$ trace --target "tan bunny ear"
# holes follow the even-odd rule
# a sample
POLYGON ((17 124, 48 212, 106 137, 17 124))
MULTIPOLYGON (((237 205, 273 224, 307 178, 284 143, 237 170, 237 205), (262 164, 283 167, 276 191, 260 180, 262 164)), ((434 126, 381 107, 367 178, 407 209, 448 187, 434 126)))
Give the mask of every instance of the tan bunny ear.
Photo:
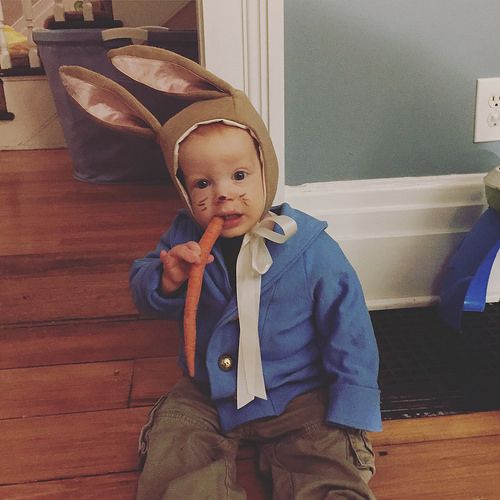
POLYGON ((90 115, 99 122, 111 128, 139 135, 150 137, 155 137, 161 126, 157 119, 136 99, 126 90, 118 84, 99 74, 82 67, 74 66, 61 66, 59 72, 63 83, 69 95, 90 115))
POLYGON ((109 56, 114 66, 129 77, 161 92, 188 100, 207 100, 226 96, 233 93, 233 89, 229 84, 191 60, 167 50, 154 47, 134 45, 109 51, 109 56))

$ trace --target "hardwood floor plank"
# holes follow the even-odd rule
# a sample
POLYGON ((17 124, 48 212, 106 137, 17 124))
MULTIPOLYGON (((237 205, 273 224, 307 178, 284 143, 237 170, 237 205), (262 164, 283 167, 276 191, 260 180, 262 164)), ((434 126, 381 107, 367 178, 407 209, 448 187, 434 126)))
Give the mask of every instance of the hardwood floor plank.
POLYGON ((384 429, 382 433, 371 433, 370 438, 374 446, 385 446, 395 444, 413 443, 429 441, 437 441, 445 439, 459 439, 467 437, 472 437, 492 435, 500 435, 500 411, 490 411, 477 413, 443 416, 385 421, 383 425, 384 429))
POLYGON ((91 184, 73 180, 71 173, 71 163, 66 150, 48 152, 2 152, 0 163, 2 176, 0 187, 0 199, 5 200, 0 207, 0 256, 54 253, 63 252, 84 255, 88 252, 112 251, 129 253, 131 258, 140 257, 155 246, 160 235, 170 223, 181 203, 171 184, 91 184))
POLYGON ((85 413, 5 420, 0 420, 0 449, 5 450, 0 455, 0 485, 5 485, 46 480, 134 471, 137 467, 137 441, 140 430, 145 423, 149 407, 99 411, 85 413))
POLYGON ((0 280, 0 302, 2 306, 2 322, 7 323, 52 321, 59 320, 84 318, 90 315, 94 317, 111 317, 133 315, 137 313, 131 299, 128 287, 128 269, 122 266, 113 272, 107 272, 99 273, 96 269, 88 272, 72 273, 69 268, 67 276, 46 276, 6 278, 0 280))
POLYGON ((172 220, 180 203, 171 185, 143 185, 139 184, 99 185, 77 182, 67 174, 61 175, 61 165, 68 167, 67 152, 60 151, 49 154, 55 163, 42 159, 42 165, 28 165, 27 159, 33 155, 19 155, 18 168, 13 170, 3 169, 0 187, 0 198, 7 200, 0 210, 0 287, 1 321, 7 323, 60 320, 65 318, 102 317, 137 314, 129 295, 128 274, 133 259, 141 257, 155 246, 161 234, 172 220))
POLYGON ((271 491, 271 485, 258 474, 256 467, 256 463, 254 459, 239 459, 237 462, 237 481, 239 485, 243 487, 247 494, 247 498, 253 500, 271 500, 272 496, 271 491))
POLYGON ((498 480, 500 476, 500 435, 490 436, 386 446, 377 450, 377 473, 371 483, 373 489, 379 500, 418 500, 429 498, 442 500, 449 499, 488 499, 498 498, 498 480))
POLYGON ((4 150, 0 156, 0 164, 2 175, 19 175, 26 167, 38 172, 47 171, 57 173, 57 179, 61 176, 60 169, 67 169, 71 164, 71 158, 69 152, 65 147, 60 149, 34 150, 16 151, 18 150, 4 150))
POLYGON ((88 362, 94 362, 177 355, 178 348, 177 322, 167 320, 149 319, 117 319, 107 320, 85 320, 57 323, 53 322, 19 326, 15 325, 0 326, 0 369, 88 362))
POLYGON ((109 271, 113 272, 118 267, 128 269, 130 265, 131 259, 129 252, 105 251, 107 252, 100 251, 87 254, 82 252, 77 254, 68 252, 57 252, 51 253, 14 255, 0 256, 0 277, 5 277, 10 276, 27 278, 41 276, 47 277, 58 276, 66 276, 70 273, 79 273, 93 269, 98 269, 105 272, 109 271))
MULTIPOLYGON (((137 489, 138 472, 127 473, 77 478, 21 484, 0 487, 0 498, 11 500, 59 500, 94 500, 98 498, 105 500, 134 500, 137 489)), ((245 490, 249 499, 256 500, 270 500, 271 496, 264 483, 260 479, 256 480, 255 464, 253 460, 245 459, 237 461, 237 474, 238 482, 245 490)))
MULTIPOLYGON (((379 500, 420 499, 424 497, 440 499, 477 498, 496 498, 499 469, 497 451, 500 441, 498 437, 491 440, 487 438, 475 438, 449 441, 443 439, 437 448, 434 443, 420 443, 420 445, 393 445, 383 450, 387 454, 377 460, 378 471, 371 485, 379 500), (470 471, 470 460, 475 464, 474 471, 470 471)), ((134 491, 137 473, 87 478, 78 478, 39 484, 23 484, 0 488, 0 498, 25 499, 34 497, 29 495, 36 492, 42 498, 64 499, 64 494, 71 494, 71 498, 91 498, 95 491, 100 491, 103 482, 110 490, 109 494, 101 499, 128 498, 127 494, 134 491), (4 497, 6 493, 18 495, 4 497), (114 490, 119 487, 118 492, 114 497, 114 490), (120 478, 117 486, 115 478, 120 478)), ((238 460, 238 481, 254 500, 271 498, 267 487, 256 475, 254 459, 249 458, 238 460)))
POLYGON ((119 362, 94 363, 0 370, 0 419, 70 413, 127 407, 133 372, 133 361, 123 361, 119 362))
POLYGON ((158 398, 167 393, 182 376, 182 372, 177 363, 177 357, 162 357, 160 358, 139 359, 134 362, 134 372, 132 388, 130 400, 130 406, 141 406, 153 404, 158 398))
MULTIPOLYGON (((0 244, 0 255, 8 256, 15 255, 57 254, 61 252, 80 256, 84 256, 86 251, 99 252, 112 252, 118 250, 118 246, 123 247, 125 252, 130 255, 129 264, 135 258, 141 257, 147 252, 154 248, 160 236, 171 223, 172 218, 163 217, 159 220, 158 214, 162 214, 164 207, 158 207, 155 220, 152 207, 140 218, 136 216, 131 223, 125 218, 122 225, 111 228, 98 223, 104 218, 97 213, 86 215, 96 221, 91 224, 80 216, 80 224, 86 226, 80 231, 74 226, 78 223, 71 221, 64 223, 57 219, 57 214, 46 214, 42 223, 35 216, 14 218, 8 214, 0 217, 10 217, 8 222, 0 220, 0 230, 2 237, 0 244)), ((113 224, 117 224, 117 220, 113 218, 113 224)), ((75 213, 74 220, 79 217, 75 213)))
POLYGON ((22 484, 0 487, 0 498, 8 500, 89 500, 101 499, 104 500, 134 500, 136 494, 138 473, 132 471, 131 473, 115 474, 50 481, 43 482, 22 484))

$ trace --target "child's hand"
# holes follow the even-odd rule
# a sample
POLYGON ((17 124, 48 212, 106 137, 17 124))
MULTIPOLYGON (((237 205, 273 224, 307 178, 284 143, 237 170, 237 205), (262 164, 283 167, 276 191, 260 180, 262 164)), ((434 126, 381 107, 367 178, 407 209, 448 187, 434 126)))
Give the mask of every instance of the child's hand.
MULTIPOLYGON (((188 279, 190 269, 192 265, 200 263, 201 249, 197 242, 191 241, 173 247, 170 251, 162 250, 160 254, 160 259, 163 265, 163 272, 161 286, 162 293, 165 295, 170 295, 180 288, 184 282, 188 279)), ((213 255, 210 255, 207 262, 211 263, 214 259, 213 255)))

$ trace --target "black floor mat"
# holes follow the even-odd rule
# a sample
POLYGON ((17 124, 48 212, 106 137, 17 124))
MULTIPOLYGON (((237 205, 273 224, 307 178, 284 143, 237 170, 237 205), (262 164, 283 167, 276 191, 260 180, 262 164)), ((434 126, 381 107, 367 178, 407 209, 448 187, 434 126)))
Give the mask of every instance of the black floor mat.
POLYGON ((380 351, 380 369, 379 380, 382 396, 382 419, 408 418, 500 409, 500 303, 486 306, 484 313, 464 313, 462 323, 463 331, 459 333, 447 329, 439 319, 436 308, 423 308, 377 311, 372 311, 371 315, 380 351))

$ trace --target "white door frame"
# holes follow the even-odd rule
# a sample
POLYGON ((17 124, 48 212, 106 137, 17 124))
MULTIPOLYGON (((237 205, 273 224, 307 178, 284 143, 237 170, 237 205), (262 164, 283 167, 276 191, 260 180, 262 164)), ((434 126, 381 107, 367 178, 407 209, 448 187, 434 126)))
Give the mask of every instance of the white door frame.
POLYGON ((201 62, 205 67, 247 94, 268 128, 277 154, 280 171, 276 203, 283 202, 285 181, 284 170, 284 13, 283 0, 198 0, 198 19, 201 62))

